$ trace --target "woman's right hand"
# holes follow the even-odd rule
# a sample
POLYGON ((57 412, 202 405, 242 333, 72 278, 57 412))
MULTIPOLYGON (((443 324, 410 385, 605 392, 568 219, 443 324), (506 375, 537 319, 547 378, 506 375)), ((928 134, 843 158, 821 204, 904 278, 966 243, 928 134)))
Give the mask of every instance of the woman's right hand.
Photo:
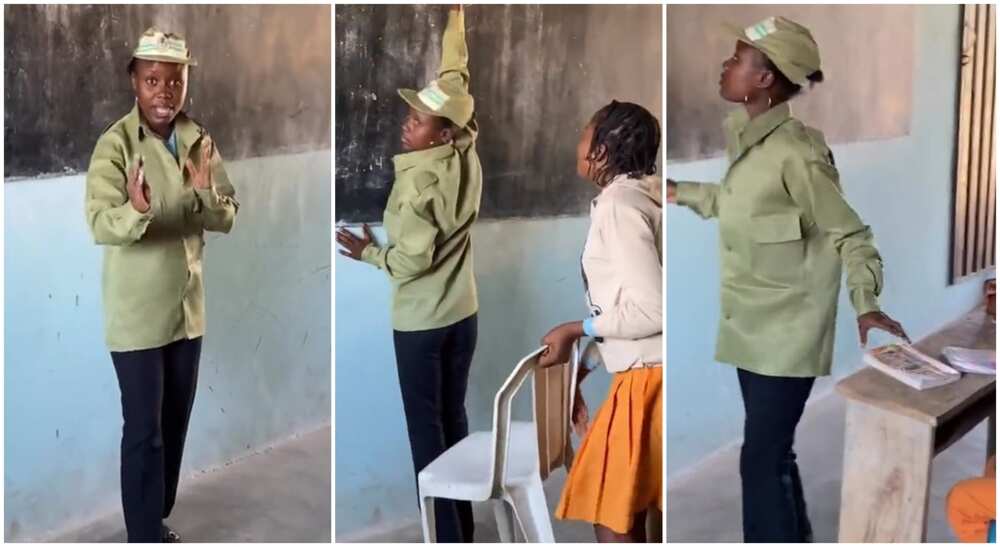
POLYGON ((666 183, 667 189, 667 202, 673 204, 677 204, 677 198, 676 194, 677 188, 677 183, 671 179, 667 179, 666 183))
POLYGON ((861 346, 863 349, 867 344, 869 330, 873 328, 885 331, 898 337, 903 339, 910 344, 910 339, 901 325, 886 314, 880 311, 875 311, 863 314, 857 318, 858 327, 861 346))
POLYGON ((126 189, 128 194, 130 203, 140 213, 145 213, 149 211, 150 207, 149 187, 144 178, 144 168, 142 159, 140 155, 139 160, 133 167, 128 176, 126 189))

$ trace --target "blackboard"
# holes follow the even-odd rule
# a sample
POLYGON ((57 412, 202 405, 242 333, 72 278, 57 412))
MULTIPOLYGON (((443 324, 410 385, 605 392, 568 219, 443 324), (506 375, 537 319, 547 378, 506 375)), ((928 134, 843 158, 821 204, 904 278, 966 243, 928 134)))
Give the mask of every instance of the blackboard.
MULTIPOLYGON (((643 104, 661 120, 661 6, 475 5, 465 7, 470 60, 471 84, 481 131, 477 149, 484 167, 482 218, 536 217, 585 214, 594 190, 575 175, 575 150, 582 128, 596 110, 614 98, 643 104)), ((421 5, 335 6, 335 179, 336 219, 348 222, 379 222, 393 179, 392 155, 399 153, 399 127, 407 109, 395 91, 401 87, 419 88, 433 78, 440 60, 440 40, 447 18, 447 6, 421 5)))
POLYGON ((724 150, 724 136, 720 125, 727 112, 740 106, 720 99, 718 83, 723 62, 732 55, 737 41, 721 30, 724 23, 748 26, 770 16, 785 16, 808 27, 819 47, 825 80, 791 101, 793 113, 808 124, 822 130, 830 143, 839 143, 892 138, 909 134, 912 111, 912 87, 915 50, 915 7, 906 5, 672 5, 667 7, 668 74, 666 139, 668 160, 686 161, 721 155, 724 150))
POLYGON ((199 66, 191 71, 187 112, 209 128, 226 160, 326 148, 330 147, 330 6, 78 5, 8 5, 4 7, 5 178, 85 171, 100 131, 132 109, 134 98, 125 68, 140 34, 152 25, 184 35, 199 66))

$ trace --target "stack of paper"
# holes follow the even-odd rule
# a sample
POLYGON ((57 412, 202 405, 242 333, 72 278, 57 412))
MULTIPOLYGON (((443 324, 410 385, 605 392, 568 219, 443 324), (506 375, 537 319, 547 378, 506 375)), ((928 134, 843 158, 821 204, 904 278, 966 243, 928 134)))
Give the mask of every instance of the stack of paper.
POLYGON ((943 355, 954 368, 964 372, 976 374, 996 375, 996 357, 995 350, 979 350, 948 346, 942 350, 943 355))

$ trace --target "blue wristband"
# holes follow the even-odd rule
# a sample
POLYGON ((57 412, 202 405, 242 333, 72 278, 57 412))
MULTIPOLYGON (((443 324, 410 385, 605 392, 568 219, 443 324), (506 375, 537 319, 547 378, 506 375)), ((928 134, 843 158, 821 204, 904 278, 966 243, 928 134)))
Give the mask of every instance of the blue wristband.
POLYGON ((593 326, 593 317, 584 320, 582 326, 584 332, 587 336, 592 337, 596 337, 596 333, 593 326))

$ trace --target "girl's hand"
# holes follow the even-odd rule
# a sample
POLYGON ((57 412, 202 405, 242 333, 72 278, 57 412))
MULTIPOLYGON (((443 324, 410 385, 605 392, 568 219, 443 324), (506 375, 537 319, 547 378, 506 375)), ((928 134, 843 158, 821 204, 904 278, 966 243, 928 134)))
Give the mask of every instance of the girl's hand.
POLYGON ((373 242, 374 238, 372 232, 367 224, 362 225, 364 237, 360 238, 356 236, 345 228, 338 229, 336 236, 338 243, 345 248, 340 250, 340 254, 355 260, 360 260, 364 249, 373 242))
POLYGON ((562 324, 552 329, 543 338, 541 343, 548 347, 542 354, 539 360, 540 366, 545 367, 565 363, 569 360, 572 346, 575 341, 584 335, 582 321, 575 321, 562 324))
POLYGON ((205 190, 211 188, 212 183, 211 160, 214 150, 214 143, 207 134, 202 140, 200 148, 200 154, 199 165, 196 167, 189 157, 186 161, 186 167, 194 188, 205 190))
POLYGON ((667 179, 666 183, 667 187, 667 202, 672 204, 676 204, 677 202, 676 192, 677 188, 677 183, 671 179, 667 179))
POLYGON ((140 155, 138 163, 134 165, 128 176, 127 181, 126 188, 129 200, 135 210, 141 213, 145 213, 149 211, 150 207, 149 186, 145 181, 143 161, 140 155))
POLYGON ((868 331, 873 328, 883 330, 903 339, 910 344, 910 340, 900 324, 882 312, 877 311, 863 314, 857 318, 859 335, 862 347, 867 345, 868 331))

